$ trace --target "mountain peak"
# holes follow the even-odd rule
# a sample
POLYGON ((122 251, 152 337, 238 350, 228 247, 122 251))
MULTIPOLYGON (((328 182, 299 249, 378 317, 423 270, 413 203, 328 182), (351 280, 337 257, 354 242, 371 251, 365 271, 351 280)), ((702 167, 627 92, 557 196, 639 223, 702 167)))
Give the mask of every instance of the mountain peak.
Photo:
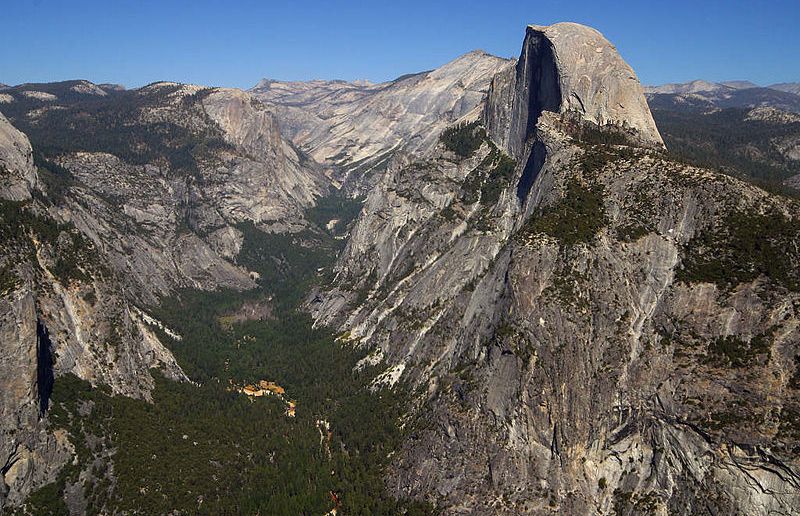
POLYGON ((599 31, 589 26, 573 22, 559 22, 551 25, 543 25, 529 24, 526 29, 546 34, 549 37, 578 37, 584 39, 599 37, 605 39, 599 31))
POLYGON ((489 56, 496 57, 494 56, 488 52, 482 49, 474 49, 470 51, 462 55, 464 56, 461 57, 468 56, 489 56))
POLYGON ((645 93, 652 94, 673 94, 680 95, 700 93, 720 93, 751 89, 771 90, 800 95, 800 83, 784 83, 774 84, 764 87, 748 80, 735 80, 719 82, 715 82, 699 79, 681 83, 669 83, 658 85, 645 86, 645 93))
POLYGON ((549 26, 528 25, 521 53, 515 69, 500 74, 494 79, 486 109, 487 128, 494 139, 501 144, 513 155, 521 155, 525 144, 535 131, 537 120, 543 111, 578 114, 581 118, 599 125, 612 125, 634 131, 642 142, 661 147, 663 143, 646 101, 643 90, 633 70, 621 57, 614 46, 598 30, 576 23, 560 23, 549 26))
POLYGON ((719 84, 736 89, 742 89, 759 88, 759 85, 747 80, 734 80, 730 81, 724 81, 719 84))
POLYGON ((662 145, 662 141, 654 122, 638 79, 630 66, 624 60, 613 45, 598 31, 590 27, 570 22, 544 26, 529 26, 525 43, 529 45, 540 45, 546 41, 552 46, 561 90, 561 112, 574 111, 579 113, 586 119, 601 125, 618 125, 635 129, 643 139, 662 145))

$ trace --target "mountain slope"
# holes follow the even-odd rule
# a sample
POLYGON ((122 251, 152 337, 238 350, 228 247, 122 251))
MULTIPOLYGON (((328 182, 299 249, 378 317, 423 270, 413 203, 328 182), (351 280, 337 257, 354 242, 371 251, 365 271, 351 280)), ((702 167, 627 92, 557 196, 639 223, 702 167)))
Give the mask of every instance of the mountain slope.
POLYGON ((797 125, 797 113, 800 108, 800 96, 771 88, 751 87, 744 81, 720 84, 695 81, 681 85, 668 85, 647 89, 648 102, 669 149, 677 157, 697 165, 716 168, 767 187, 791 193, 800 164, 796 148, 800 134, 797 125))
MULTIPOLYGON (((431 154, 405 166, 392 166, 369 195, 330 286, 309 304, 319 324, 336 324, 352 342, 371 350, 373 359, 388 363, 380 382, 417 388, 417 424, 390 469, 389 483, 395 494, 436 501, 445 513, 619 513, 704 511, 747 514, 790 513, 800 501, 797 447, 796 355, 800 352, 798 280, 800 205, 729 177, 669 161, 663 154, 643 97, 629 90, 637 110, 627 125, 624 111, 599 126, 595 115, 606 106, 581 100, 582 109, 575 113, 570 56, 581 64, 584 48, 596 51, 597 33, 571 25, 529 29, 516 70, 495 78, 481 122, 449 129, 431 154)), ((589 73, 593 89, 613 92, 626 73, 589 73)))
POLYGON ((782 83, 770 85, 769 88, 776 90, 795 94, 800 96, 800 83, 782 83))
MULTIPOLYGON (((448 125, 470 113, 479 104, 496 72, 509 65, 509 61, 475 50, 433 71, 405 76, 385 84, 352 84, 341 82, 282 83, 263 81, 250 92, 277 111, 283 129, 294 144, 318 162, 333 169, 334 177, 343 184, 351 180, 357 185, 369 171, 382 168, 393 155, 419 155, 434 147, 438 133, 448 125)), ((373 181, 366 177, 366 184, 373 181)))
POLYGON ((49 398, 54 385, 73 375, 103 392, 150 400, 156 382, 153 375, 182 381, 188 379, 162 341, 181 338, 151 315, 159 302, 187 288, 249 290, 261 282, 274 282, 282 273, 271 271, 264 279, 241 263, 240 251, 254 238, 269 239, 264 230, 292 233, 309 245, 318 245, 305 212, 329 187, 319 170, 282 138, 272 115, 248 94, 238 91, 159 83, 135 91, 105 90, 83 80, 64 83, 20 86, 7 90, 12 99, 0 109, 29 134, 33 144, 0 114, 0 170, 3 174, 0 264, 2 275, 2 339, 0 358, 6 366, 2 380, 6 393, 0 410, 4 414, 2 460, 4 465, 1 503, 18 504, 33 490, 53 480, 79 443, 49 428, 49 398))

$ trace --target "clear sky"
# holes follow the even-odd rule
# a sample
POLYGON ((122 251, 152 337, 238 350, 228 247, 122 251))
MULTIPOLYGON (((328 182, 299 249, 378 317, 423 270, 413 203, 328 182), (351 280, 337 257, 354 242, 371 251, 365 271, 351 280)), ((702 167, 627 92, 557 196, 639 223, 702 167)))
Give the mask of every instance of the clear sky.
POLYGON ((12 84, 82 78, 97 82, 115 82, 134 87, 160 80, 249 88, 263 77, 291 80, 325 78, 387 80, 403 74, 434 68, 476 47, 506 57, 518 55, 526 25, 573 21, 593 26, 609 37, 647 85, 703 78, 710 80, 748 79, 761 84, 800 81, 800 0, 572 0, 418 1, 370 2, 325 0, 295 1, 265 0, 0 0, 0 82, 12 84))

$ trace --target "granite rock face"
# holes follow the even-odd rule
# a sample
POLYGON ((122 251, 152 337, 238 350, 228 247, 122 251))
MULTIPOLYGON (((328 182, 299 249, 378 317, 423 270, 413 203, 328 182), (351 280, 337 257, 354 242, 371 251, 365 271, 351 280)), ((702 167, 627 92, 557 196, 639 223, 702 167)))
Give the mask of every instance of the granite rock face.
POLYGON ((2 424, 0 506, 20 504, 30 492, 51 481, 72 454, 67 436, 48 430, 47 405, 54 380, 69 373, 98 386, 107 386, 114 394, 150 399, 156 373, 178 381, 188 380, 175 359, 158 338, 156 329, 166 330, 150 313, 151 307, 182 288, 216 289, 221 287, 242 290, 255 287, 254 274, 236 263, 244 240, 238 224, 249 223, 265 231, 293 232, 306 228, 305 212, 330 186, 318 167, 301 156, 281 135, 274 117, 263 104, 241 91, 160 82, 135 91, 102 90, 82 81, 43 87, 47 100, 34 96, 8 110, 41 141, 46 159, 37 171, 30 140, 0 114, 0 169, 3 173, 0 257, 0 386, 5 394, 0 405, 2 424), (53 117, 84 117, 83 103, 89 103, 97 116, 84 130, 91 134, 93 123, 122 119, 121 126, 104 126, 105 137, 87 141, 89 149, 65 148, 60 135, 41 128, 53 117), (42 111, 41 102, 55 104, 57 111, 42 111), (135 142, 138 135, 147 139, 145 144, 135 142), (186 141, 190 152, 181 154, 186 141))
POLYGON ((226 199, 232 204, 218 206, 219 210, 240 220, 250 220, 266 224, 302 226, 303 210, 313 205, 316 198, 326 193, 329 183, 312 162, 303 159, 281 134, 276 120, 272 113, 250 95, 239 90, 225 89, 216 89, 203 100, 203 108, 223 132, 225 140, 246 157, 239 162, 230 162, 226 167, 230 172, 225 173, 219 168, 205 171, 204 175, 213 186, 207 194, 209 198, 221 200, 226 199))
POLYGON ((602 126, 612 126, 633 131, 643 143, 656 146, 664 146, 653 119, 636 75, 611 44, 596 30, 575 23, 560 23, 548 27, 528 26, 520 58, 515 69, 510 68, 499 74, 493 79, 484 115, 486 127, 493 139, 513 156, 518 158, 534 130, 539 114, 543 111, 575 114, 581 119, 602 126))
POLYGON ((18 201, 30 199, 30 191, 36 184, 36 174, 33 162, 33 157, 31 145, 26 136, 14 128, 0 112, 0 172, 3 182, 0 186, 0 197, 7 200, 18 201))
POLYGON ((448 164, 447 154, 435 160, 440 167, 415 165, 404 169, 372 194, 338 270, 338 287, 315 306, 318 321, 335 324, 388 365, 382 381, 420 387, 420 424, 394 462, 389 482, 396 495, 433 499, 448 513, 596 513, 685 512, 688 508, 723 513, 790 514, 800 501, 794 421, 799 395, 790 387, 800 346, 798 296, 761 277, 728 291, 708 282, 687 282, 677 277, 693 240, 723 222, 726 213, 776 209, 799 221, 800 211, 742 182, 672 163, 649 151, 637 151, 635 158, 615 159, 591 176, 567 165, 582 153, 570 139, 539 122, 551 153, 530 193, 544 206, 558 204, 578 180, 602 188, 605 223, 589 241, 573 243, 532 230, 517 202, 513 179, 495 204, 465 202, 465 194, 488 151, 489 143, 471 161, 448 164), (720 359, 717 342, 735 342, 745 350, 768 334, 767 350, 748 360, 747 372, 720 359), (431 173, 442 179, 417 193, 413 187, 431 173))
POLYGON ((574 23, 561 23, 550 26, 529 26, 524 46, 536 44, 542 45, 545 39, 552 47, 556 63, 562 98, 561 112, 576 112, 585 120, 601 126, 616 125, 635 130, 645 142, 660 145, 662 141, 651 115, 640 84, 633 70, 621 57, 613 45, 594 29, 574 23))
MULTIPOLYGON (((613 50, 591 29, 560 24, 551 28, 529 28, 519 64, 495 77, 481 120, 487 129, 481 145, 465 157, 442 143, 416 161, 390 166, 368 197, 337 268, 333 287, 308 303, 318 323, 337 326, 353 344, 371 349, 370 362, 386 361, 381 382, 415 389, 417 422, 389 471, 388 484, 397 495, 433 500, 447 514, 640 514, 645 513, 792 514, 800 502, 800 458, 797 454, 799 402, 796 357, 800 351, 800 299, 795 282, 777 272, 733 274, 729 284, 698 264, 739 255, 723 237, 770 217, 791 227, 800 222, 800 205, 729 177, 667 160, 638 84, 626 93, 622 88, 636 79, 618 56, 604 55, 598 72, 583 81, 574 73, 592 68, 584 59, 613 50), (627 98, 625 108, 612 109, 604 98, 627 98), (598 133, 607 137, 622 144, 598 143, 598 133)), ((788 231, 786 243, 762 243, 790 250, 775 262, 782 271, 797 270, 799 233, 788 231)), ((480 137, 481 127, 462 129, 480 137)))
MULTIPOLYGON (((54 138, 59 152, 47 157, 70 175, 67 189, 45 183, 40 189, 52 205, 47 209, 56 219, 76 225, 97 247, 107 253, 115 269, 123 274, 142 302, 151 303, 178 288, 250 288, 255 285, 249 272, 235 263, 243 239, 237 225, 250 222, 265 231, 296 232, 308 227, 304 212, 331 187, 319 166, 304 157, 282 136, 272 112, 243 91, 159 82, 134 91, 112 91, 105 96, 76 92, 74 86, 85 86, 82 81, 62 84, 38 86, 57 99, 59 110, 41 113, 36 100, 10 109, 21 126, 30 128, 46 149, 54 138), (51 121, 65 126, 64 120, 87 124, 81 117, 84 105, 99 112, 86 130, 106 134, 105 138, 80 136, 89 143, 63 146, 58 135, 41 128, 51 121), (119 125, 105 126, 107 120, 122 120, 119 125)), ((31 162, 26 170, 29 178, 34 169, 31 162)))
MULTIPOLYGON (((432 71, 402 77, 386 84, 348 83, 340 81, 313 81, 309 83, 282 83, 274 81, 263 81, 250 92, 276 110, 283 130, 297 147, 328 169, 336 182, 362 184, 370 171, 382 171, 394 155, 414 156, 421 155, 435 146, 439 133, 447 126, 471 113, 481 102, 495 73, 510 65, 510 61, 493 56, 481 51, 472 51, 432 71)), ((362 194, 373 181, 367 180, 364 188, 356 187, 362 194)))
POLYGON ((4 394, 0 410, 0 459, 4 464, 0 481, 0 509, 7 503, 19 503, 33 486, 44 484, 62 467, 69 457, 68 443, 64 436, 49 435, 43 417, 42 395, 46 393, 46 385, 40 385, 38 367, 41 349, 39 341, 34 295, 28 290, 21 289, 4 295, 0 303, 0 336, 2 344, 2 354, 0 358, 0 381, 4 394))

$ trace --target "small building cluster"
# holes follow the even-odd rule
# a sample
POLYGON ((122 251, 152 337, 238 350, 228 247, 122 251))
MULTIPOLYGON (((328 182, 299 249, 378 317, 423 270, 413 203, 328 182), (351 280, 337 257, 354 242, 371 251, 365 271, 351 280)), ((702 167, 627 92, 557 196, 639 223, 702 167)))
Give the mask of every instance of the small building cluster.
POLYGON ((245 385, 237 390, 249 396, 259 397, 272 394, 281 396, 285 394, 285 389, 274 382, 264 380, 260 380, 257 385, 249 384, 245 385))
POLYGON ((286 415, 289 417, 295 417, 297 402, 294 400, 288 400, 284 399, 285 389, 281 386, 274 382, 265 380, 261 380, 256 384, 246 384, 241 387, 237 386, 232 380, 229 380, 232 386, 232 389, 237 391, 250 397, 262 397, 266 395, 274 395, 278 397, 287 404, 286 415))

